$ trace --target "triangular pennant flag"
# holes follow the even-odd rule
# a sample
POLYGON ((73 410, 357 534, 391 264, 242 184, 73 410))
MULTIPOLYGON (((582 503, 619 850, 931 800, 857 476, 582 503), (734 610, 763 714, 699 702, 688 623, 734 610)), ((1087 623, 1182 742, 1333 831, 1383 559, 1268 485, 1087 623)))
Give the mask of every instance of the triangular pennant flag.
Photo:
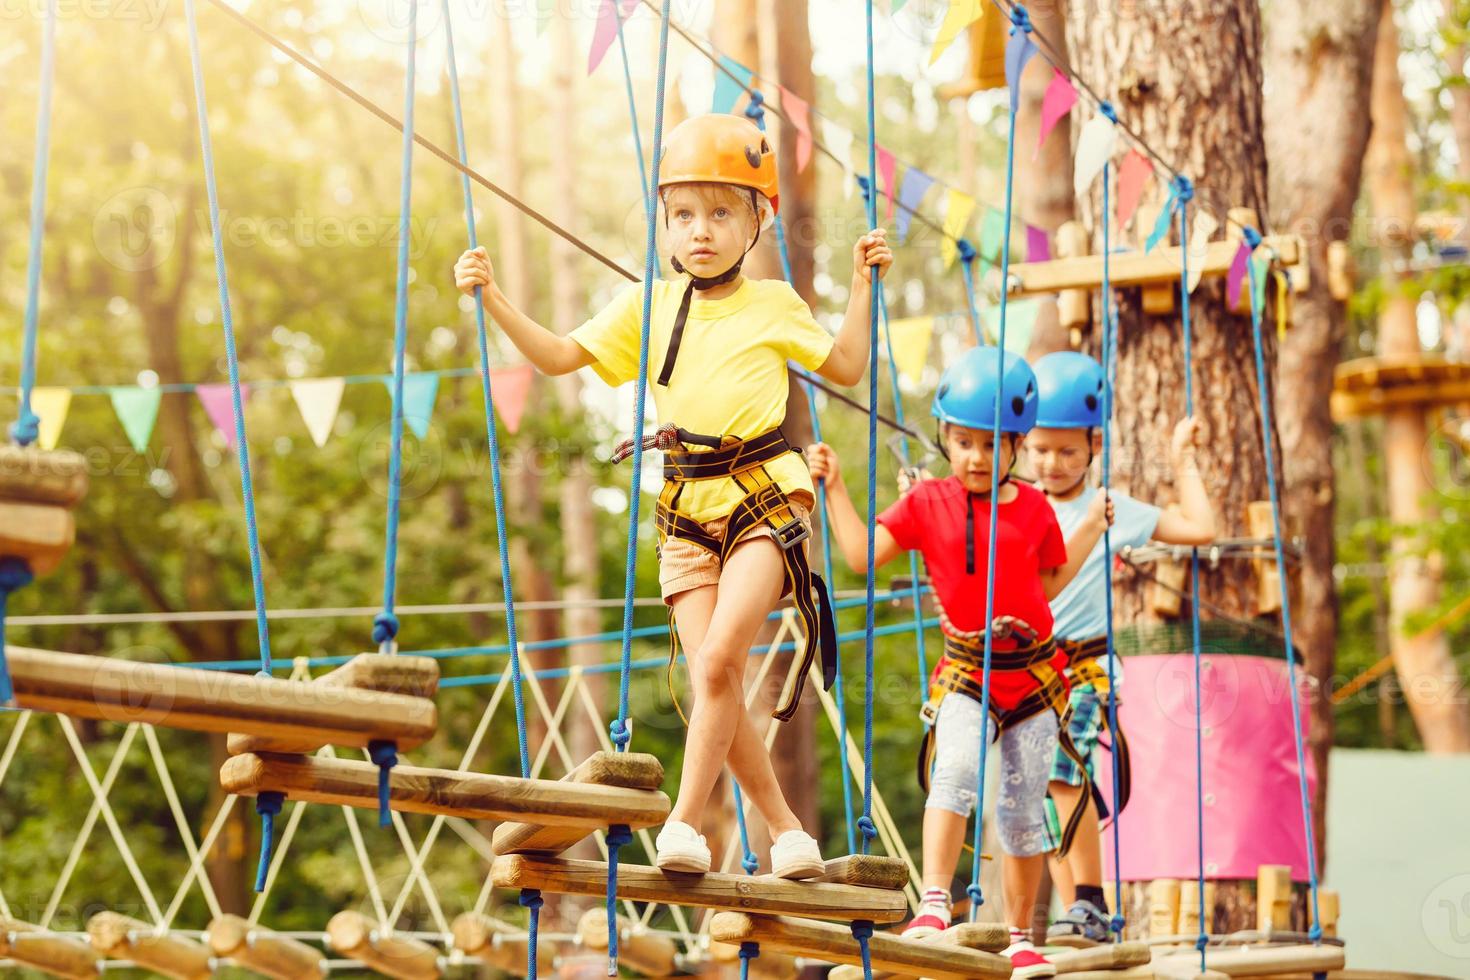
POLYGON ((1260 310, 1262 316, 1265 316, 1265 295, 1269 269, 1269 260, 1264 256, 1252 256, 1251 263, 1253 276, 1255 309, 1260 310))
POLYGON ((941 241, 941 248, 944 268, 948 269, 953 263, 958 253, 956 240, 962 236, 976 205, 974 197, 950 187, 943 225, 944 236, 941 241))
POLYGON ((1208 245, 1219 224, 1213 215, 1206 210, 1201 209, 1196 215, 1188 247, 1189 279, 1187 285, 1188 292, 1192 294, 1198 286, 1203 276, 1205 259, 1208 253, 1208 245))
POLYGON ((509 433, 514 434, 518 432, 534 375, 534 368, 529 364, 490 372, 495 409, 509 433))
MULTIPOLYGON (((196 386, 195 393, 212 424, 223 436, 229 448, 236 450, 237 446, 231 386, 223 384, 202 384, 196 386)), ((242 409, 249 396, 250 385, 242 383, 240 387, 242 409)))
POLYGON ((1027 262, 1041 262, 1050 260, 1050 251, 1049 236, 1044 229, 1027 224, 1026 228, 1027 244, 1027 262))
POLYGON ((713 113, 732 113, 737 103, 750 86, 754 76, 754 71, 721 54, 715 69, 715 86, 711 109, 713 113))
POLYGON ((906 4, 908 0, 892 0, 890 11, 891 14, 897 14, 906 4))
POLYGON ((1020 79, 1026 65, 1038 50, 1029 31, 1013 28, 1005 49, 1005 74, 1010 96, 1010 107, 1013 114, 1017 111, 1020 94, 1020 79))
POLYGON ((1145 244, 1145 253, 1151 252, 1167 234, 1170 226, 1175 217, 1175 211, 1178 198, 1178 187, 1171 181, 1168 192, 1162 208, 1148 237, 1145 244))
POLYGON ((1250 247, 1242 240, 1234 255, 1227 275, 1225 300, 1227 308, 1237 308, 1241 298, 1241 287, 1247 276, 1248 269, 1251 253, 1250 247))
POLYGON ((926 364, 934 326, 934 318, 930 316, 894 319, 888 322, 889 336, 892 347, 894 366, 902 376, 914 382, 922 381, 923 370, 926 364))
POLYGON ((334 426, 345 386, 345 379, 339 377, 291 381, 288 386, 316 447, 320 448, 324 446, 334 426))
POLYGON ((1079 135, 1076 151, 1074 178, 1074 192, 1079 197, 1083 196, 1114 153, 1117 143, 1117 126, 1110 120, 1100 113, 1086 122, 1079 135))
POLYGON ((637 7, 638 0, 601 0, 598 16, 590 50, 587 70, 589 75, 595 71, 617 37, 620 21, 625 21, 637 7))
POLYGON ((897 231, 900 243, 907 239, 912 218, 926 192, 935 183, 935 179, 914 167, 908 167, 905 171, 898 195, 897 231))
POLYGON ((135 451, 141 454, 145 451, 155 425, 161 400, 161 391, 156 387, 147 388, 131 386, 111 388, 108 393, 115 413, 135 451))
POLYGON ((1078 100, 1078 95, 1070 80, 1060 69, 1056 70, 1043 98, 1038 142, 1033 154, 1033 161, 1037 158, 1041 146, 1058 122, 1069 113, 1078 100))
POLYGON ((876 159, 881 187, 887 199, 887 205, 884 222, 891 222, 894 216, 895 204, 896 160, 891 151, 879 145, 876 149, 876 159))
POLYGON ((951 0, 936 38, 929 64, 933 65, 964 29, 980 17, 982 13, 982 0, 951 0))
POLYGON ((804 171, 809 164, 812 155, 813 143, 810 122, 809 106, 807 102, 784 87, 780 86, 781 106, 787 117, 797 131, 796 159, 798 173, 804 171))
MULTIPOLYGON (((1006 310, 1006 350, 1023 356, 1029 348, 1042 302, 1040 298, 1008 300, 1006 310)), ((1000 305, 988 306, 980 315, 986 341, 994 345, 999 336, 1000 316, 1000 305)))
MULTIPOLYGON (((408 373, 404 376, 403 399, 403 414, 405 422, 414 434, 421 439, 427 438, 437 395, 439 376, 435 373, 426 372, 422 373, 408 373)), ((393 391, 393 377, 385 376, 382 380, 392 396, 393 391)))
POLYGON ((31 410, 39 419, 38 445, 44 450, 51 450, 56 447, 69 410, 72 394, 70 388, 56 387, 34 387, 31 393, 31 410))
POLYGON ((995 263, 1000 262, 1006 235, 1004 212, 992 207, 986 207, 983 217, 980 234, 979 255, 983 261, 995 263))
POLYGON ((843 180, 842 185, 845 197, 850 199, 855 187, 855 172, 852 160, 852 148, 854 140, 854 133, 829 118, 820 118, 823 141, 829 151, 843 171, 843 180))
POLYGON ((1142 191, 1153 171, 1152 165, 1148 158, 1136 149, 1131 149, 1124 159, 1119 169, 1117 221, 1120 228, 1126 225, 1136 210, 1142 195, 1142 191))
POLYGON ((537 0, 537 31, 538 37, 543 35, 551 19, 556 13, 556 0, 537 0))

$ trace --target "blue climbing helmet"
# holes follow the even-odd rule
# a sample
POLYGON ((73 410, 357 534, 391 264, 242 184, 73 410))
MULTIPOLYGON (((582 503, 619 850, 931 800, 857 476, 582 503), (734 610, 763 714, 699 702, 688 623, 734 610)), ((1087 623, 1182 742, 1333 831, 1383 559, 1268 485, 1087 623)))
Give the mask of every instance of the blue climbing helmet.
POLYGON ((1059 351, 1044 356, 1035 363, 1034 370, 1038 388, 1038 407, 1035 426, 1046 429, 1089 429, 1101 426, 1103 421, 1105 374, 1098 361, 1083 353, 1072 351, 1059 351))
POLYGON ((994 346, 977 346, 967 350, 944 371, 933 401, 932 414, 940 421, 979 430, 990 430, 995 427, 996 385, 1001 385, 1001 407, 1000 430, 1006 434, 1025 435, 1036 423, 1038 400, 1037 377, 1023 358, 1010 352, 1002 352, 994 346))

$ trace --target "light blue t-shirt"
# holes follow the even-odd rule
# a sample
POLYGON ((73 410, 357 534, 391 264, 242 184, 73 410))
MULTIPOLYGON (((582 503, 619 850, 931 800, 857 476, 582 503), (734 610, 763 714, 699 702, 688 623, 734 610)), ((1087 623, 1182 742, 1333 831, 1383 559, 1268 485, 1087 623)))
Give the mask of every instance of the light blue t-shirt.
MULTIPOLYGON (((1105 566, 1103 538, 1099 539, 1075 577, 1051 603, 1054 619, 1054 634, 1058 639, 1085 640, 1104 635, 1106 631, 1106 596, 1109 571, 1105 566)), ((1141 547, 1153 537, 1161 512, 1160 508, 1136 500, 1121 492, 1113 491, 1114 521, 1109 533, 1112 552, 1115 556, 1123 547, 1141 547)), ((1069 539, 1081 524, 1094 498, 1101 491, 1088 486, 1074 498, 1064 501, 1049 498, 1064 536, 1069 539)))

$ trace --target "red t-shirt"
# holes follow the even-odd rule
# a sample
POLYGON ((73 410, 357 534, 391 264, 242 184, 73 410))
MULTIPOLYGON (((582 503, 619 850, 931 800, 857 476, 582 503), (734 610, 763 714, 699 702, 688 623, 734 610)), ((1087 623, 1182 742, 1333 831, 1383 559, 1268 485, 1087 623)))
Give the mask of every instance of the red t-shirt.
MULTIPOLYGON (((990 502, 977 495, 974 500, 974 574, 966 572, 966 536, 967 492, 957 478, 923 480, 877 517, 901 548, 922 552, 933 587, 954 627, 967 632, 984 630, 989 542, 990 502)), ((1044 638, 1052 633, 1053 619, 1039 573, 1066 564, 1066 544, 1052 508, 1040 491, 1018 482, 1016 499, 999 506, 993 615, 1019 618, 1044 638)), ((996 703, 1005 709, 1037 686, 1029 673, 992 671, 991 688, 996 703)), ((1014 649, 1015 639, 995 640, 995 649, 1014 649)))

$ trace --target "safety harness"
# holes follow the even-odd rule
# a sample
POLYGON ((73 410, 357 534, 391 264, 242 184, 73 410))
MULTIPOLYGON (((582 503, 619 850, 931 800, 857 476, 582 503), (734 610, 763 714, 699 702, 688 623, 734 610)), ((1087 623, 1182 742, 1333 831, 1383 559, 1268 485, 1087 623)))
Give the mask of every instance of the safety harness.
MULTIPOLYGON (((1088 640, 1078 641, 1061 640, 1058 645, 1068 658, 1067 676, 1073 687, 1091 683, 1101 701, 1109 697, 1110 683, 1107 668, 1098 661, 1107 653, 1107 637, 1096 637, 1088 640)), ((1131 793, 1131 761, 1127 741, 1121 728, 1113 729, 1107 711, 1102 714, 1103 728, 1110 733, 1112 741, 1109 747, 1119 776, 1117 812, 1121 813, 1128 803, 1131 793)), ((1099 788, 1094 783, 1091 795, 1101 821, 1111 815, 1099 788)))
MULTIPOLYGON (((771 529, 784 557, 786 587, 790 590, 805 635, 802 657, 791 691, 773 713, 775 719, 787 722, 796 712, 808 672, 820 652, 824 688, 831 688, 837 676, 837 648, 835 622, 829 593, 825 581, 811 569, 803 544, 811 532, 793 508, 791 499, 773 478, 766 465, 789 452, 797 452, 777 428, 746 440, 699 435, 667 423, 642 441, 645 449, 663 451, 665 483, 659 497, 656 515, 660 554, 669 537, 689 541, 716 556, 722 568, 735 546, 765 526, 771 529), (708 533, 702 524, 677 508, 685 485, 693 481, 732 478, 745 495, 729 516, 723 541, 708 533), (693 451, 687 446, 704 446, 705 450, 693 451)), ((673 696, 673 672, 679 649, 673 607, 669 608, 669 686, 673 696)), ((612 459, 616 464, 632 454, 632 439, 620 444, 612 459)), ((681 718, 685 717, 676 695, 673 700, 681 718)))

